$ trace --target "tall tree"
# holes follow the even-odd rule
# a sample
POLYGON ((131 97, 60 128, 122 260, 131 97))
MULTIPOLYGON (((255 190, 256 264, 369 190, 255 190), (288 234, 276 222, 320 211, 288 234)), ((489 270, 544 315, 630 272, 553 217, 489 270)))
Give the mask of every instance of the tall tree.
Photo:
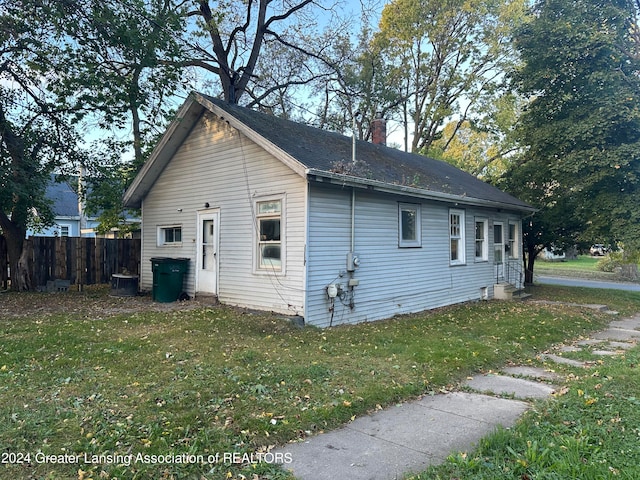
MULTIPOLYGON (((523 160, 510 174, 512 191, 541 209, 532 219, 532 225, 545 225, 552 231, 564 231, 562 238, 622 242, 627 250, 640 248, 640 67, 633 35, 637 28, 634 4, 627 0, 540 0, 535 4, 530 21, 523 26, 516 38, 516 45, 522 60, 522 67, 513 75, 517 88, 526 98, 531 98, 520 120, 519 132, 522 143, 528 148, 523 160)), ((531 235, 525 238, 532 255, 545 243, 541 236, 531 235)))
POLYGON ((26 290, 31 288, 24 247, 26 229, 36 221, 46 224, 52 220, 52 212, 44 197, 46 186, 54 169, 67 162, 78 163, 82 158, 77 147, 78 139, 70 117, 73 112, 56 102, 56 97, 51 92, 51 86, 63 72, 61 33, 51 23, 41 19, 54 15, 66 15, 63 5, 36 5, 15 0, 2 0, 0 5, 0 228, 7 241, 12 290, 26 290))
POLYGON ((357 38, 348 33, 335 37, 325 52, 325 70, 327 74, 323 81, 317 82, 314 92, 321 100, 317 109, 320 127, 351 134, 355 128, 356 137, 363 140, 369 140, 371 136, 371 124, 376 115, 381 115, 386 118, 393 117, 393 110, 402 100, 398 95, 391 76, 394 72, 385 62, 369 28, 363 28, 357 38))
POLYGON ((65 51, 69 61, 67 69, 56 84, 59 101, 67 102, 77 111, 84 122, 94 122, 103 134, 92 150, 96 153, 87 165, 88 187, 91 192, 86 204, 88 213, 98 216, 101 233, 113 228, 122 229, 126 215, 121 200, 124 191, 144 162, 148 153, 172 114, 170 98, 179 90, 182 71, 174 62, 183 52, 184 17, 179 3, 172 0, 79 0, 72 3, 73 19, 59 26, 67 39, 65 51), (133 158, 127 154, 126 148, 132 148, 133 158))
POLYGON ((73 21, 65 19, 59 27, 65 36, 65 53, 68 59, 67 69, 55 85, 61 101, 67 101, 84 116, 91 110, 98 127, 109 132, 115 128, 132 130, 129 142, 133 149, 134 161, 138 164, 142 164, 145 145, 167 123, 167 98, 175 94, 180 84, 181 72, 172 62, 182 54, 183 45, 181 36, 185 27, 180 6, 174 0, 75 0, 69 8, 73 21))
POLYGON ((428 153, 433 141, 442 135, 441 127, 455 116, 459 127, 471 116, 477 104, 484 96, 495 94, 512 59, 510 36, 513 26, 518 24, 524 13, 524 2, 481 0, 393 0, 384 7, 376 41, 380 45, 386 62, 394 68, 393 82, 402 98, 401 111, 402 120, 406 127, 405 138, 411 138, 411 151, 428 153))
MULTIPOLYGON (((240 99, 251 87, 254 82, 262 52, 266 41, 275 42, 306 55, 314 55, 300 40, 300 32, 305 31, 305 24, 316 23, 311 17, 304 18, 304 14, 317 2, 313 0, 301 0, 290 2, 277 2, 273 0, 263 0, 233 1, 212 7, 210 0, 196 0, 196 9, 187 13, 188 17, 196 19, 194 30, 197 38, 189 57, 178 62, 182 66, 196 67, 215 76, 222 91, 224 100, 233 103, 239 103, 240 99), (206 42, 205 46, 200 45, 202 40, 206 42)), ((259 104, 258 99, 248 101, 249 106, 259 104)), ((286 78, 278 81, 286 84, 286 78)))

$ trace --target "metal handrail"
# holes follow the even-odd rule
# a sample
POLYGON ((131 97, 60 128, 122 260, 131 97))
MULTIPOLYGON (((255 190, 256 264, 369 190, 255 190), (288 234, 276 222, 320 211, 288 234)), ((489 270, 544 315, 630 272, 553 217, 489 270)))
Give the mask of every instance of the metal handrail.
POLYGON ((524 274, 523 267, 520 260, 515 261, 511 262, 507 260, 508 261, 496 264, 496 283, 500 283, 500 267, 502 267, 504 280, 508 283, 515 285, 517 288, 521 288, 524 284, 524 274))

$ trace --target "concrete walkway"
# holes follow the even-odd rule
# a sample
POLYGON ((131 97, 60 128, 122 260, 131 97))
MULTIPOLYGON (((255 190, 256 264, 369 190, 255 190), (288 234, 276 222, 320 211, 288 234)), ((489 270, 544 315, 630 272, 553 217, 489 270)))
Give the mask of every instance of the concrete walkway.
MULTIPOLYGON (((564 380, 549 369, 528 366, 504 368, 498 373, 470 377, 463 386, 464 391, 422 397, 415 401, 397 405, 355 420, 340 429, 311 437, 302 442, 290 444, 274 451, 286 454, 293 461, 283 466, 301 480, 333 480, 339 478, 358 480, 396 480, 406 474, 419 472, 431 465, 442 463, 449 455, 473 449, 477 442, 500 425, 504 427, 512 426, 528 407, 530 400, 548 398, 555 390, 554 381, 560 383, 564 380)), ((563 346, 554 354, 545 354, 540 358, 552 366, 554 361, 581 368, 588 368, 592 362, 579 362, 562 357, 563 353, 588 348, 594 356, 617 354, 635 345, 640 338, 640 314, 633 318, 612 322, 609 328, 577 343, 563 346)))

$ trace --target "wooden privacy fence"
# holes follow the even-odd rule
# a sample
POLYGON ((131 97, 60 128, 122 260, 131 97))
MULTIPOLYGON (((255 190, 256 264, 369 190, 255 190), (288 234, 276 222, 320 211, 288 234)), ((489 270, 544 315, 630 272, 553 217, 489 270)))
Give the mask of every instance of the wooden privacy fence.
MULTIPOLYGON (((141 243, 140 239, 118 239, 63 237, 29 237, 26 241, 26 247, 29 251, 29 266, 31 282, 34 289, 46 285, 48 281, 57 280, 68 280, 71 284, 86 285, 110 282, 112 274, 123 273, 139 275, 140 267, 141 243)), ((6 249, 1 249, 4 238, 0 237, 0 268, 6 260, 6 249)))

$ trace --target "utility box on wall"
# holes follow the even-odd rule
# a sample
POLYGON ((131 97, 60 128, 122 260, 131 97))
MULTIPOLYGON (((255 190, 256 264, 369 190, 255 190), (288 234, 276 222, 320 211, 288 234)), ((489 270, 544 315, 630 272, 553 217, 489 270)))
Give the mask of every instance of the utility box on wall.
POLYGON ((359 255, 353 252, 349 252, 347 255, 347 268, 346 268, 348 272, 353 272, 359 267, 360 263, 359 255))

